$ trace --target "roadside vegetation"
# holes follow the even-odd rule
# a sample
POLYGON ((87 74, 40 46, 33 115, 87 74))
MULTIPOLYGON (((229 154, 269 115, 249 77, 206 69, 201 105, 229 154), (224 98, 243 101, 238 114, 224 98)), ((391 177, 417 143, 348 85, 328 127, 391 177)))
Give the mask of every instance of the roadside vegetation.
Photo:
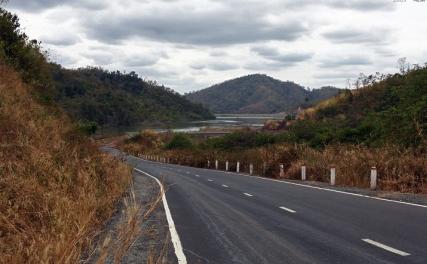
POLYGON ((355 83, 356 89, 345 90, 335 97, 322 102, 315 106, 306 110, 297 117, 287 117, 285 128, 279 131, 239 131, 217 138, 202 139, 186 135, 160 134, 144 131, 137 136, 127 140, 122 145, 122 149, 133 154, 159 155, 169 158, 171 162, 193 166, 206 167, 208 159, 212 169, 215 159, 220 160, 220 168, 224 169, 226 159, 230 162, 230 169, 234 170, 238 160, 241 164, 241 171, 249 172, 249 163, 254 163, 255 173, 268 177, 279 178, 279 164, 284 164, 285 173, 284 177, 290 179, 299 179, 301 164, 307 165, 307 175, 310 180, 328 181, 330 166, 337 167, 337 184, 349 186, 369 187, 369 173, 371 166, 376 166, 379 174, 379 189, 415 193, 427 193, 427 67, 416 66, 410 67, 403 59, 400 73, 386 76, 378 74, 369 76, 362 76, 355 83))
POLYGON ((4 66, 0 66, 0 151, 0 263, 76 263, 90 249, 99 229, 115 210, 116 203, 128 188, 131 179, 129 168, 98 150, 98 146, 86 138, 66 117, 52 116, 48 110, 34 100, 31 95, 31 87, 21 82, 18 74, 4 66))
MULTIPOLYGON (((131 181, 130 169, 118 160, 100 151, 98 145, 87 136, 94 129, 84 124, 72 121, 55 102, 55 89, 46 56, 37 41, 29 39, 21 29, 18 18, 0 7, 0 263, 79 263, 90 257, 99 242, 98 235, 106 222, 115 212, 117 204, 128 191, 131 181)), ((135 206, 128 205, 120 228, 127 236, 120 248, 126 248, 133 236, 135 223, 135 206)), ((123 251, 119 250, 117 256, 121 256, 123 251)))

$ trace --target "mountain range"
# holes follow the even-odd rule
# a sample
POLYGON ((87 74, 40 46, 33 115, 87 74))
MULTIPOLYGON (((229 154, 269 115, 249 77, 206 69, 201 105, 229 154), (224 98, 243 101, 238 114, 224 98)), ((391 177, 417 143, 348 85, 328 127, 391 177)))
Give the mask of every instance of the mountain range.
POLYGON ((215 113, 261 114, 271 113, 288 112, 295 110, 300 106, 305 107, 311 106, 320 101, 334 96, 338 94, 340 89, 333 87, 323 87, 319 89, 307 90, 302 86, 290 81, 280 81, 264 74, 253 74, 223 82, 202 90, 190 93, 185 95, 186 98, 195 103, 199 103, 208 108, 215 113))

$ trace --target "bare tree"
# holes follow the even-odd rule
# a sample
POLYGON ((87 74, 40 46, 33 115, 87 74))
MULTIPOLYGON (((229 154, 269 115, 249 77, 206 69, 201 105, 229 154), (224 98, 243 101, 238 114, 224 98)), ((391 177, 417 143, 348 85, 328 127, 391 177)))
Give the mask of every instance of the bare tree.
POLYGON ((401 57, 403 58, 399 58, 397 62, 398 63, 398 67, 401 74, 404 74, 408 72, 410 68, 410 64, 407 62, 407 58, 405 57, 401 57))

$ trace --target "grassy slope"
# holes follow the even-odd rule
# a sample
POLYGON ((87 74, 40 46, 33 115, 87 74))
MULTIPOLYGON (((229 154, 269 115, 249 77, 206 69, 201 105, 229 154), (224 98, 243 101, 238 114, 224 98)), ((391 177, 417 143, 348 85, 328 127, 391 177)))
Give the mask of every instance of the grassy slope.
POLYGON ((99 152, 96 145, 80 134, 68 119, 59 113, 53 115, 51 110, 34 100, 33 88, 23 83, 18 74, 4 66, 0 66, 0 242, 0 263, 55 263, 78 262, 81 255, 91 243, 98 228, 113 213, 115 202, 120 198, 130 180, 128 168, 104 154, 99 152))

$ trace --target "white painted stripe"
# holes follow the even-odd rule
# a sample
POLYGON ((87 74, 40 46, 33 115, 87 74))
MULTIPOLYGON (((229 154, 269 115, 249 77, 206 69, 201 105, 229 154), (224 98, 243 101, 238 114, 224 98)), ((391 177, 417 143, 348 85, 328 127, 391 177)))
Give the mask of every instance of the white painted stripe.
POLYGON ((208 179, 209 182, 213 182, 213 180, 212 179, 208 179))
POLYGON ((222 187, 228 188, 230 187, 226 185, 222 185, 222 187))
POLYGON ((291 213, 295 213, 297 212, 293 210, 282 206, 283 207, 278 207, 281 209, 287 211, 291 213))
POLYGON ((247 196, 251 197, 254 196, 248 193, 242 193, 247 196))
POLYGON ((169 208, 164 190, 164 188, 160 181, 155 177, 141 170, 135 168, 134 170, 135 170, 140 173, 144 174, 152 178, 159 184, 162 195, 163 206, 165 210, 167 221, 169 226, 169 230, 171 235, 171 239, 175 250, 175 254, 178 260, 178 264, 187 264, 187 260, 183 250, 183 248, 177 231, 169 208))
POLYGON ((385 250, 401 256, 409 256, 410 254, 405 252, 391 247, 378 242, 374 241, 370 239, 362 239, 363 241, 375 246, 376 246, 385 250))
POLYGON ((200 177, 200 175, 196 174, 195 175, 196 177, 200 177))
MULTIPOLYGON (((227 173, 232 175, 239 176, 249 177, 259 179, 261 180, 272 181, 285 184, 298 186, 302 187, 309 188, 326 191, 337 193, 359 197, 377 200, 381 201, 394 203, 423 208, 427 208, 427 205, 418 204, 414 203, 407 202, 383 198, 360 194, 343 191, 341 191, 333 189, 314 186, 303 184, 296 183, 283 180, 279 180, 256 176, 238 173, 219 171, 214 170, 210 169, 200 168, 199 169, 211 171, 227 173)), ((146 162, 156 163, 157 162, 142 160, 146 162)), ((176 165, 174 166, 181 167, 186 167, 181 165, 176 165)), ((136 157, 134 158, 138 159, 143 160, 141 159, 136 157)))

